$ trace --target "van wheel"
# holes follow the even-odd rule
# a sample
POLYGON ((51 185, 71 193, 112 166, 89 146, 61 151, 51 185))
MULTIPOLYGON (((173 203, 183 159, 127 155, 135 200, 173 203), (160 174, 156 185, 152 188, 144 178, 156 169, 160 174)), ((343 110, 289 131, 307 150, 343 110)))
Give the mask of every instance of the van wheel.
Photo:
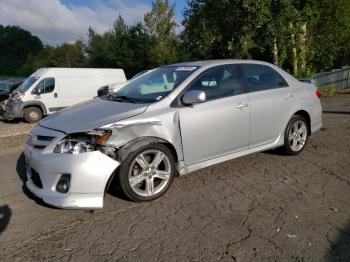
POLYGON ((42 113, 40 109, 36 107, 27 107, 29 108, 25 108, 24 111, 23 117, 26 122, 31 123, 35 123, 41 120, 42 118, 42 113))
POLYGON ((300 153, 305 147, 308 137, 308 132, 307 123, 304 117, 298 115, 294 115, 289 122, 285 131, 284 143, 283 150, 284 148, 284 153, 288 155, 295 155, 300 153))
POLYGON ((140 202, 153 200, 159 197, 165 193, 171 184, 175 174, 175 161, 173 155, 167 147, 161 144, 149 144, 129 153, 121 165, 119 175, 119 183, 122 190, 127 197, 133 201, 140 202))

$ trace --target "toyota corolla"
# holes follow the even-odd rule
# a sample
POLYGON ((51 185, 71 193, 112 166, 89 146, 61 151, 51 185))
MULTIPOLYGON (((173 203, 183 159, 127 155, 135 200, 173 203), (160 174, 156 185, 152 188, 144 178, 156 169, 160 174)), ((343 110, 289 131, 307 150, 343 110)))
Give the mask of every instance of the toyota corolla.
POLYGON ((278 67, 265 62, 242 60, 216 60, 210 61, 190 62, 165 66, 151 71, 135 79, 113 94, 95 99, 66 109, 49 116, 43 120, 34 128, 25 148, 26 169, 28 179, 26 183, 29 190, 48 204, 64 208, 102 208, 104 195, 112 179, 118 179, 120 187, 126 196, 134 201, 148 201, 158 198, 166 192, 177 174, 182 175, 225 161, 249 154, 275 148, 282 148, 286 155, 296 155, 304 149, 309 136, 322 127, 320 94, 314 85, 299 81, 278 67))

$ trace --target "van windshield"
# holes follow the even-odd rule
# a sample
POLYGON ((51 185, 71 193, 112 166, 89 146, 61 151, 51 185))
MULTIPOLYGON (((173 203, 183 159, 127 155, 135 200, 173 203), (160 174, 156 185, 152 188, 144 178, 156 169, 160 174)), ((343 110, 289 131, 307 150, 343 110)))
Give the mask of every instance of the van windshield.
POLYGON ((17 89, 18 91, 22 93, 28 90, 38 79, 38 77, 28 77, 17 89))
POLYGON ((7 91, 8 90, 8 86, 7 82, 3 81, 1 81, 0 84, 0 92, 3 91, 7 91))
POLYGON ((179 84, 197 69, 197 67, 169 66, 171 67, 165 67, 159 68, 138 77, 132 81, 127 84, 113 95, 110 99, 123 102, 138 103, 152 103, 161 100, 174 90, 179 84))

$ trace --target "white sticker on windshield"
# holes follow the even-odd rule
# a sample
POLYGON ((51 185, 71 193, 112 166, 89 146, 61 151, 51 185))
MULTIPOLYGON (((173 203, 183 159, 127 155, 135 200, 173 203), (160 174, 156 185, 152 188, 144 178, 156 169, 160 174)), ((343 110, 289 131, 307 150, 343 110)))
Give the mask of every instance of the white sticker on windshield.
POLYGON ((192 71, 196 69, 197 69, 197 67, 191 66, 186 66, 182 67, 178 67, 175 71, 192 71))
POLYGON ((162 97, 163 96, 158 96, 156 99, 157 101, 161 99, 162 97))

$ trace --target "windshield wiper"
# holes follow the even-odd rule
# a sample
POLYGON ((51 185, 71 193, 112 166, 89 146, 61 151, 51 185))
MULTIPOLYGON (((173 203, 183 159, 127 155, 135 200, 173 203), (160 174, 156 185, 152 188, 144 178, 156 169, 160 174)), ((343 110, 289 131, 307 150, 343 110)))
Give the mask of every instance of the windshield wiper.
POLYGON ((137 99, 126 96, 112 96, 112 99, 116 101, 125 101, 133 103, 137 103, 138 101, 137 99))

